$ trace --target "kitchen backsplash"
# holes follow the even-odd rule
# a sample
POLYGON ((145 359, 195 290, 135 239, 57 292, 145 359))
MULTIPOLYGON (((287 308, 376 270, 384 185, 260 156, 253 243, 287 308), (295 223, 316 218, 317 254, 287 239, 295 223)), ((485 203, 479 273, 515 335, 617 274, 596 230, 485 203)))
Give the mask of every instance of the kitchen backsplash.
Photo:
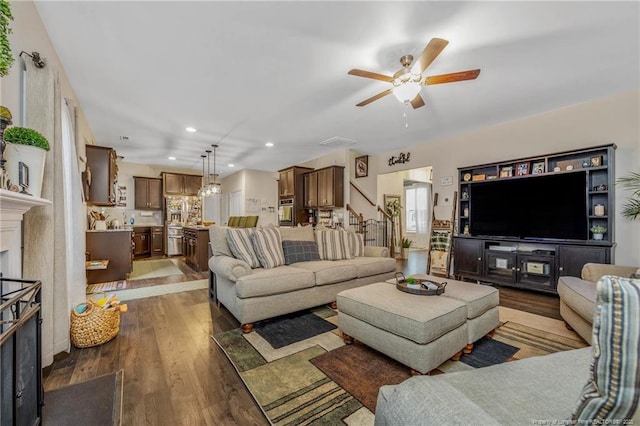
POLYGON ((134 221, 134 226, 160 226, 164 224, 162 217, 162 211, 133 210, 120 208, 110 207, 87 206, 87 218, 89 222, 87 228, 90 229, 91 225, 89 218, 89 212, 92 211, 104 212, 106 216, 107 227, 112 228, 111 223, 115 220, 119 221, 121 228, 126 225, 130 226, 130 220, 133 215, 134 221))

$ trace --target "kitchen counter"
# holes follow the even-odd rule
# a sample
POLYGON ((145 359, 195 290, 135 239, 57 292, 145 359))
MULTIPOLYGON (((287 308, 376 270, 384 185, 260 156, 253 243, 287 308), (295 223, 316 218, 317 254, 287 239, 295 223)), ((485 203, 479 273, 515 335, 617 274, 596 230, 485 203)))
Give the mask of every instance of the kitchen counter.
POLYGON ((117 229, 97 230, 87 230, 86 232, 90 233, 94 233, 113 232, 130 232, 134 230, 131 228, 127 228, 125 229, 117 229))

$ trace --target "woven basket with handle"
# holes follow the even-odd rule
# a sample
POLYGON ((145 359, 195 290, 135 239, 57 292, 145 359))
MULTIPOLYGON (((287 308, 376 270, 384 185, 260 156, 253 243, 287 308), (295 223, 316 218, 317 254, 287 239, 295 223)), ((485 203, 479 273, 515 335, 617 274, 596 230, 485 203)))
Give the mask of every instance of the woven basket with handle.
POLYGON ((107 342, 116 337, 119 331, 120 321, 120 310, 104 309, 91 300, 87 300, 86 305, 86 310, 82 313, 78 313, 75 308, 72 310, 70 330, 72 344, 76 347, 83 348, 97 346, 107 342))

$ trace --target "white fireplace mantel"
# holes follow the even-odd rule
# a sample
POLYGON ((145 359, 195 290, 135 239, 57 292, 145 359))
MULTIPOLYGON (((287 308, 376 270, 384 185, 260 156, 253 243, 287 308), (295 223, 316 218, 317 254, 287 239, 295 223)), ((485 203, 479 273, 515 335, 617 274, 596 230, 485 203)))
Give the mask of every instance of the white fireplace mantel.
POLYGON ((0 189, 0 271, 5 277, 18 278, 22 277, 21 223, 23 219, 24 214, 32 208, 38 206, 50 205, 52 201, 2 189, 0 189))

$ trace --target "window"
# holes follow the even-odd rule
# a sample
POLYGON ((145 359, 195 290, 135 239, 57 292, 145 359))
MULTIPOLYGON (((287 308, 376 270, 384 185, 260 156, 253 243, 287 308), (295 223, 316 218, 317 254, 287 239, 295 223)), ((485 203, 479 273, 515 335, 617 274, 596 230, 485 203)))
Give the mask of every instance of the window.
POLYGON ((405 186, 405 214, 406 232, 421 233, 427 233, 428 229, 429 197, 430 185, 423 183, 413 183, 409 186, 405 186))

